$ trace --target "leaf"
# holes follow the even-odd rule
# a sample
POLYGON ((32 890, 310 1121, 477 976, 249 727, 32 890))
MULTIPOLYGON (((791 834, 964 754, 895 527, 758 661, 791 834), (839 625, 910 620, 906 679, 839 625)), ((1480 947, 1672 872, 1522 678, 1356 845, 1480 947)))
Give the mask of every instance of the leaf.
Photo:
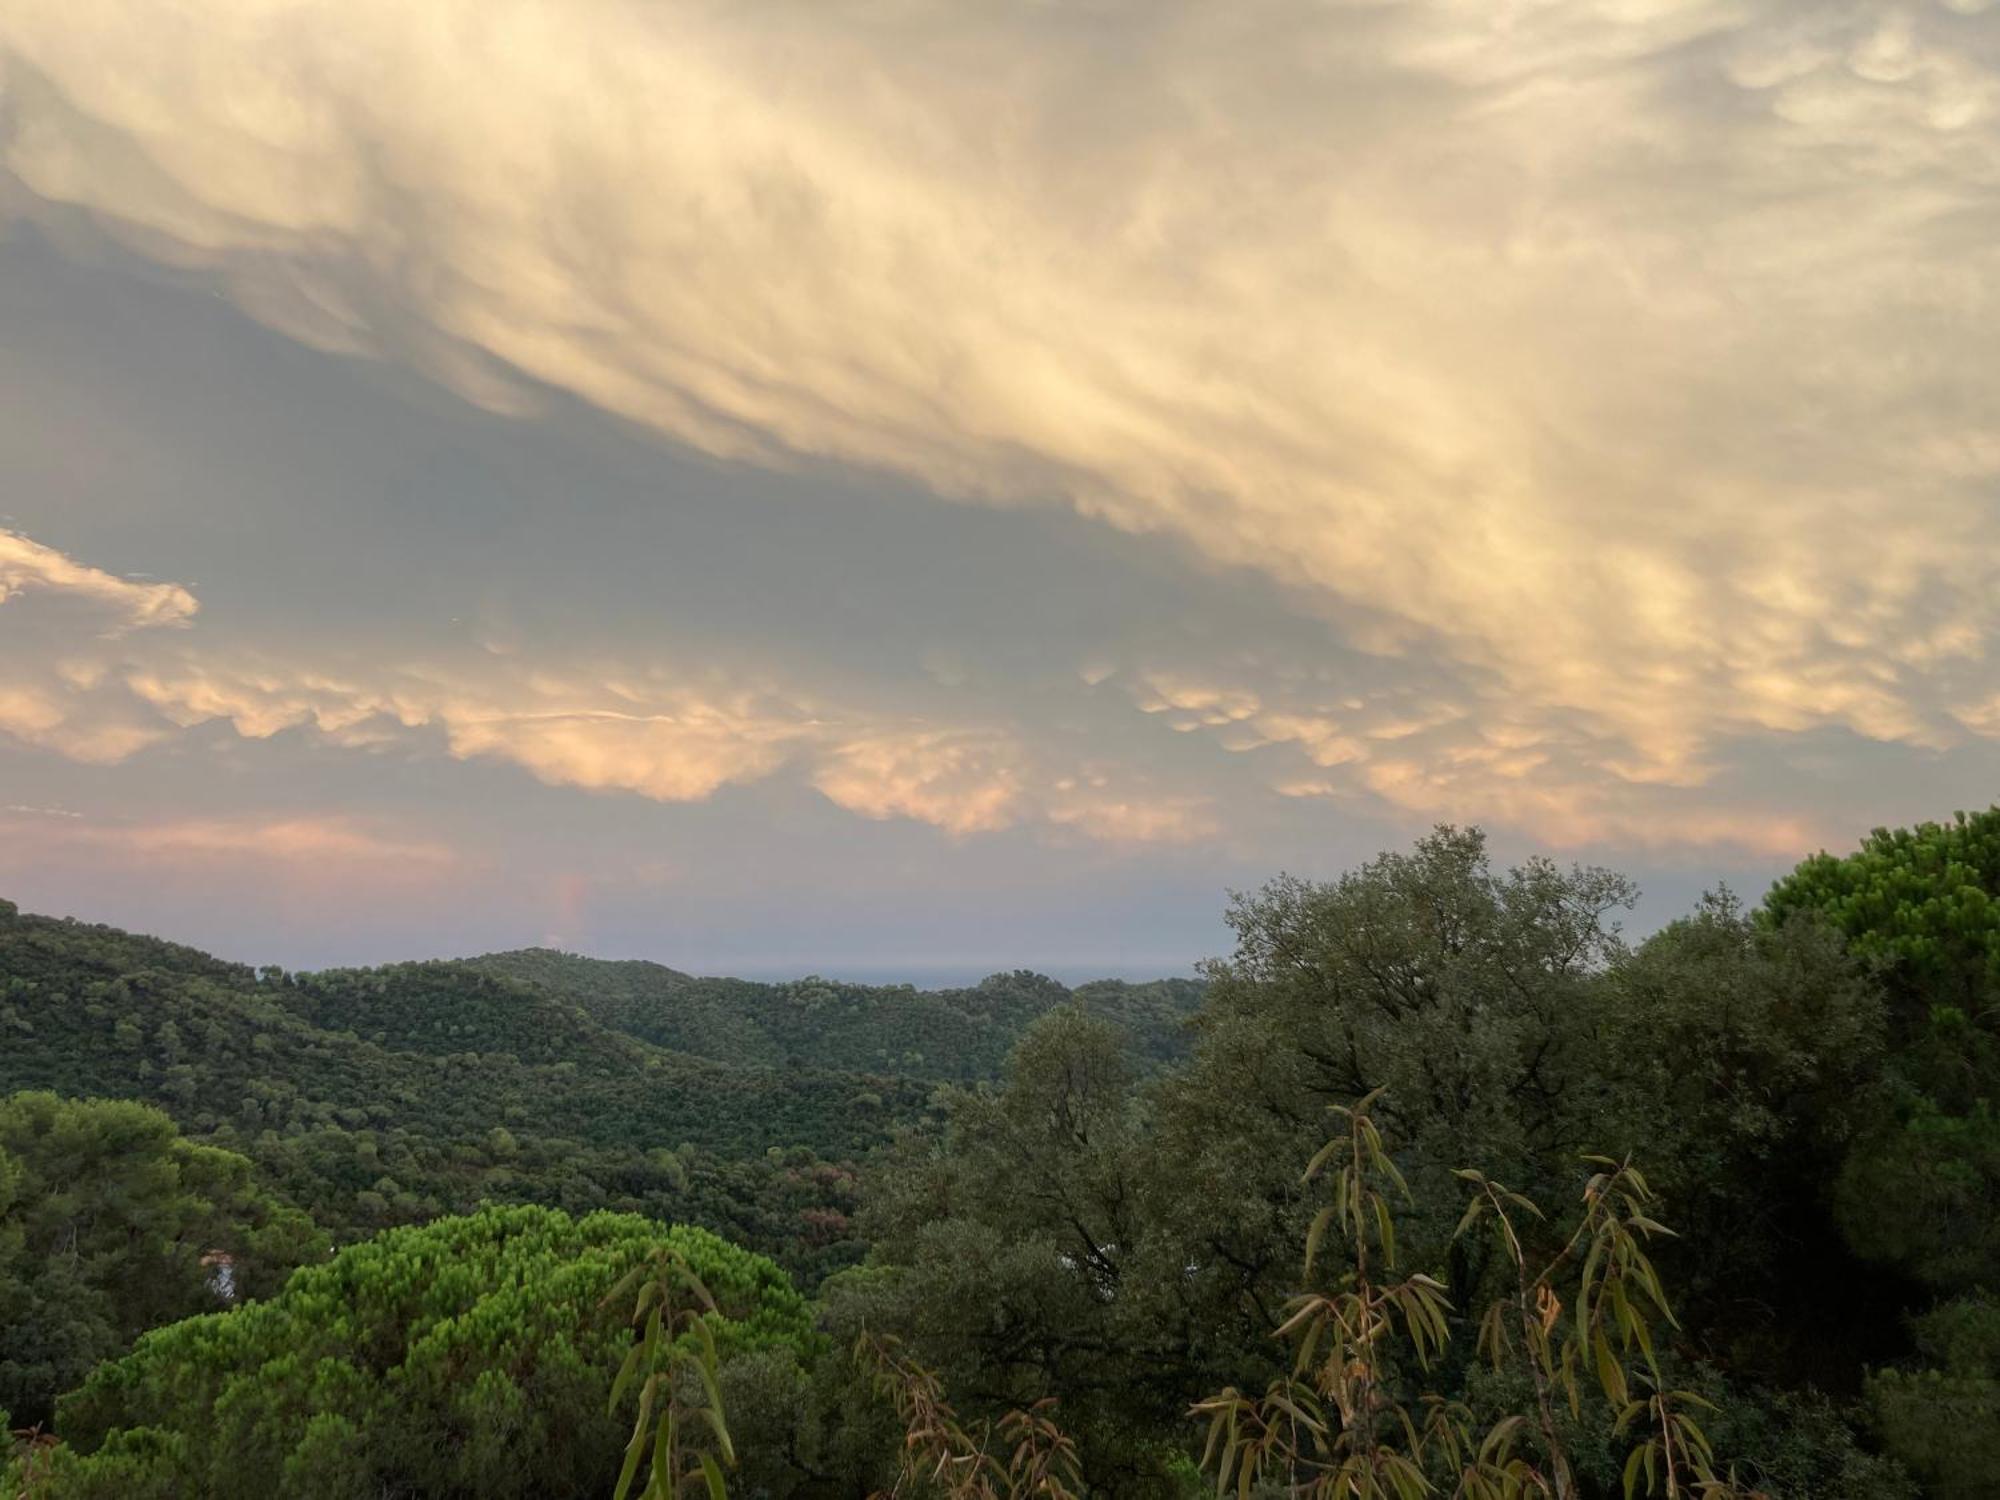
POLYGON ((671 1465, 677 1432, 677 1424, 670 1410, 665 1419, 660 1422, 656 1432, 651 1461, 652 1487, 656 1493, 671 1500, 675 1490, 671 1465))
POLYGON ((1486 1200, 1482 1197, 1474 1197, 1468 1204, 1466 1209, 1452 1235, 1453 1240, 1459 1238, 1475 1225, 1487 1206, 1486 1200))
POLYGON ((656 1365, 658 1348, 661 1338, 662 1328, 660 1311, 656 1306, 648 1319, 644 1336, 641 1346, 641 1361, 643 1366, 650 1370, 656 1365))
POLYGON ((1614 1353, 1608 1337, 1600 1330, 1593 1337, 1592 1344, 1597 1376, 1601 1386, 1614 1405, 1622 1404, 1630 1398, 1624 1370, 1614 1353))
POLYGON ((1646 1450, 1643 1446, 1634 1448, 1626 1460, 1623 1471, 1623 1493, 1627 1500, 1632 1500, 1640 1476, 1642 1464, 1646 1450))
POLYGON ((1345 1139, 1337 1137, 1327 1141, 1312 1157, 1302 1177, 1302 1181, 1309 1182, 1315 1179, 1325 1167, 1329 1160, 1349 1144, 1345 1139))
POLYGON ((1373 1200, 1379 1241, 1382 1247, 1386 1265, 1393 1267, 1395 1260, 1395 1240, 1393 1224, 1385 1201, 1378 1197, 1373 1200))
POLYGON ((622 1300, 645 1273, 646 1267, 642 1264, 631 1268, 602 1299, 601 1306, 607 1306, 614 1302, 622 1300))
POLYGON ((651 1404, 647 1402, 627 1447, 626 1454, 614 1491, 614 1500, 625 1500, 645 1451, 646 1418, 651 1404))
POLYGON ((725 1424, 723 1414, 719 1407, 711 1406, 702 1408, 700 1413, 715 1435, 718 1447, 727 1462, 734 1464, 736 1458, 732 1440, 725 1424))
POLYGON ((624 1393, 638 1369, 642 1350, 636 1343, 627 1354, 613 1383, 606 1409, 607 1415, 615 1413, 624 1393))
POLYGON ((1323 1236, 1333 1217, 1334 1209, 1330 1204, 1318 1212, 1312 1221, 1306 1238, 1304 1271, 1306 1276, 1310 1277, 1314 1261, 1323 1236))
POLYGON ((727 1488, 722 1471, 712 1456, 705 1453, 700 1455, 700 1462, 710 1500, 727 1500, 727 1488))
POLYGON ((1706 1471, 1712 1464, 1713 1449, 1706 1435, 1691 1417, 1678 1413, 1674 1416, 1676 1424, 1691 1445, 1699 1454, 1697 1467, 1706 1471))

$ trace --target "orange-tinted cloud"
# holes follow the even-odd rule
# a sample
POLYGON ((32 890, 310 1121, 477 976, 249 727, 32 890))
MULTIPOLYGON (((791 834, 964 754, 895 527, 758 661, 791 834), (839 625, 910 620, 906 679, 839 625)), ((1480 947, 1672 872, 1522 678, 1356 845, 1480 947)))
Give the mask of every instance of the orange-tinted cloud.
MULTIPOLYGON (((7 202, 50 223, 90 222, 144 256, 208 278, 256 317, 311 345, 405 361, 493 410, 522 411, 551 388, 716 456, 775 467, 814 458, 903 477, 954 503, 1064 507, 1222 568, 1376 665, 1361 684, 1164 648, 1129 670, 1089 641, 1085 681, 1131 708, 1080 763, 1027 708, 817 689, 803 666, 755 684, 702 673, 613 688, 630 663, 431 661, 335 670, 214 649, 166 651, 144 626, 187 622, 187 591, 117 579, 0 532, 0 627, 44 592, 95 610, 90 629, 0 673, 0 733, 80 758, 112 762, 204 722, 260 737, 296 727, 353 746, 432 732, 451 754, 512 762, 547 782, 679 801, 790 772, 863 817, 914 817, 961 835, 1027 823, 1112 839, 1205 838, 1264 790, 1514 824, 1544 838, 1777 847, 1812 830, 1790 809, 1746 810, 1715 789, 1738 746, 1833 731, 1925 754, 2000 733, 2000 534, 1990 522, 2000 471, 2000 45, 1980 6, 1809 0, 1413 0, 1397 6, 1114 0, 1083 23, 1061 8, 804 3, 731 8, 622 0, 201 0, 172 10, 123 0, 23 0, 0 13, 7 202), (1186 745, 1219 752, 1197 775, 1186 745)), ((967 672, 940 654, 925 669, 947 689, 967 672)))
POLYGON ((779 465, 809 454, 910 476, 946 498, 1013 505, 1054 503, 1261 574, 1343 630, 1364 610, 1368 645, 1459 664, 1481 688, 1467 712, 1590 719, 1610 764, 1683 777, 1726 737, 1837 725, 1874 739, 1929 746, 1951 737, 1999 622, 2000 547, 1987 520, 2000 457, 1994 442, 2000 55, 1952 9, 1805 0, 1368 6, 1113 4, 1096 20, 1120 45, 1087 48, 1057 10, 959 5, 700 7, 613 0, 210 0, 172 11, 121 0, 24 0, 0 19, 14 118, 3 157, 32 211, 77 208, 148 255, 212 271, 249 311, 311 344, 403 357, 492 408, 515 409, 549 385, 719 456, 779 465))
POLYGON ((75 597, 103 612, 108 630, 121 630, 186 624, 200 607, 192 592, 176 584, 131 581, 80 563, 58 551, 12 531, 0 527, 0 605, 15 595, 35 591, 75 597))
POLYGON ((143 868, 283 872, 289 876, 314 880, 425 881, 449 875, 461 862, 451 847, 436 840, 408 837, 344 815, 315 813, 98 821, 43 808, 0 808, 0 823, 7 831, 8 856, 0 868, 65 861, 115 861, 121 869, 143 868))

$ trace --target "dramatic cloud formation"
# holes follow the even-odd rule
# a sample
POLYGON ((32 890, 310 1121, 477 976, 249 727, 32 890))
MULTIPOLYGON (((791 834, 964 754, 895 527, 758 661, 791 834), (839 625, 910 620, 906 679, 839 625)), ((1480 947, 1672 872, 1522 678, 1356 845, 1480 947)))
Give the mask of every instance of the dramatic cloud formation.
POLYGON ((1442 651, 1490 674, 1490 693, 1527 710, 1578 715, 1604 740, 1600 759, 1641 779, 1696 777, 1717 735, 1835 723, 1875 738, 1936 743, 1972 708, 1949 692, 1994 630, 1992 293, 2000 240, 2000 40, 1975 7, 1818 3, 1247 5, 706 7, 535 0, 415 7, 379 0, 215 0, 174 10, 69 0, 13 7, 1 26, 14 119, 6 163, 38 200, 84 208, 157 257, 214 268, 249 309, 319 346, 403 353, 477 399, 509 407, 544 383, 732 459, 814 454, 903 472, 955 498, 1072 505, 1125 529, 1178 535, 1216 561, 1258 568, 1381 649, 1442 651))
MULTIPOLYGON (((248 740, 304 728, 349 749, 371 748, 434 726, 454 758, 489 757, 516 764, 549 784, 634 793, 663 802, 701 801, 728 784, 759 781, 794 761, 807 767, 811 783, 835 804, 868 818, 907 817, 962 836, 1036 820, 1114 842, 1184 841, 1211 831, 1199 797, 1178 794, 1149 801, 1130 769, 1052 769, 1003 728, 940 728, 775 687, 753 690, 695 670, 556 667, 489 651, 455 663, 331 672, 261 656, 176 644, 146 651, 71 637, 13 657, 14 684, 0 674, 0 732, 93 762, 118 762, 178 730, 222 720, 248 740)), ((135 586, 110 578, 23 538, 2 535, 38 566, 37 580, 69 580, 94 603, 146 623, 177 622, 195 611, 193 596, 174 585, 135 586)), ((244 835, 256 847, 354 854, 361 848, 317 823, 293 821, 244 835)), ((126 843, 134 851, 222 852, 238 841, 226 826, 171 825, 126 843)))
POLYGON ((48 547, 10 531, 0 531, 0 622, 11 626, 0 651, 0 733, 92 762, 116 762, 162 737, 164 730, 147 715, 135 714, 116 691, 102 692, 111 663, 129 631, 185 624, 199 608, 193 594, 174 584, 134 583, 77 562, 48 547))
POLYGON ((183 624, 194 615, 199 605, 191 593, 175 584, 136 583, 77 563, 57 551, 8 530, 0 529, 0 605, 19 592, 38 590, 71 596, 107 613, 112 630, 183 624))
POLYGON ((1992 523, 2000 444, 2000 13, 1979 0, 1112 1, 1091 6, 799 0, 744 7, 633 0, 22 0, 0 12, 0 208, 58 245, 108 241, 313 349, 405 365, 510 418, 589 407, 743 471, 868 477, 955 505, 1088 518, 1110 542, 1262 597, 1264 623, 1174 634, 1117 619, 1075 627, 1063 655, 927 649, 921 675, 832 676, 826 640, 706 660, 667 631, 610 654, 544 633, 505 657, 423 644, 369 654, 323 642, 258 653, 226 622, 168 637, 195 609, 187 590, 126 582, 0 532, 0 596, 69 592, 98 617, 0 678, 0 731, 68 755, 109 762, 219 720, 252 738, 296 727, 354 749, 436 740, 451 757, 518 765, 545 782, 686 804, 790 777, 866 820, 911 819, 968 838, 1018 826, 1116 844, 1215 841, 1253 806, 1487 820, 1566 846, 1724 846, 1770 858, 1841 833, 1773 770, 1774 746, 1822 756, 1828 738, 1896 751, 1905 776, 2000 737, 2000 531, 1992 523))

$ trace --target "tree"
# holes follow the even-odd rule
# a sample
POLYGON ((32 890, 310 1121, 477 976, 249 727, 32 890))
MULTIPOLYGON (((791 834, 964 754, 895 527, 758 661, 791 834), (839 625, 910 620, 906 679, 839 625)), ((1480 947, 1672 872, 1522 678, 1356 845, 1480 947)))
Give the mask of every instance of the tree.
POLYGON ((1206 1340, 1178 1308, 1181 1274, 1178 1240, 1153 1218, 1149 1202, 1151 1166, 1132 1077, 1111 1027, 1091 1016, 1064 1008, 1039 1021, 1014 1049, 1002 1089, 950 1094, 945 1137, 907 1134, 874 1170, 863 1230, 877 1247, 871 1274, 837 1277, 826 1288, 827 1315, 837 1336, 894 1335, 981 1421, 1056 1398, 1088 1471, 1104 1486, 1146 1482, 1172 1450, 1184 1391, 1202 1364, 1206 1340))
POLYGON ((22 1424, 46 1423, 59 1394, 79 1384, 97 1362, 123 1353, 145 1329, 221 1305, 224 1292, 213 1275, 214 1255, 228 1256, 231 1295, 260 1295, 274 1288, 294 1266, 321 1253, 325 1241, 300 1213, 271 1201, 253 1182, 251 1164, 239 1155, 185 1142, 165 1114, 127 1102, 63 1100, 51 1093, 23 1093, 0 1102, 0 1403, 22 1424))
POLYGON ((1380 1090, 1349 1106, 1334 1106, 1340 1128, 1307 1165, 1305 1181, 1327 1177, 1333 1192, 1305 1236, 1304 1275, 1310 1287, 1294 1297, 1277 1334, 1297 1348, 1292 1368, 1256 1398, 1231 1388, 1193 1405, 1209 1429, 1203 1463, 1216 1469, 1219 1489, 1247 1493, 1268 1476, 1307 1500, 1418 1500, 1447 1493, 1457 1500, 1572 1500, 1581 1492, 1555 1412, 1560 1391, 1574 1419, 1583 1412, 1583 1381, 1594 1381, 1617 1433, 1634 1432, 1622 1475, 1624 1494, 1755 1499, 1715 1467, 1711 1443, 1689 1409, 1708 1404, 1692 1392, 1671 1389, 1662 1375, 1654 1328, 1674 1321, 1644 1241, 1668 1231, 1648 1215, 1654 1198, 1642 1175, 1628 1164, 1598 1158, 1583 1191, 1584 1213, 1548 1255, 1531 1252, 1522 1230, 1542 1215, 1531 1201, 1469 1168, 1459 1174, 1473 1191, 1458 1232, 1489 1221, 1516 1276, 1514 1289, 1494 1301, 1480 1321, 1479 1346, 1497 1368, 1517 1359, 1531 1375, 1534 1398, 1528 1409, 1505 1412, 1480 1436, 1469 1407, 1433 1393, 1410 1396, 1448 1349, 1452 1335, 1446 1286, 1421 1271, 1397 1276, 1396 1200, 1409 1203, 1409 1189, 1371 1115, 1380 1090), (1328 1290, 1310 1290, 1316 1252, 1330 1236, 1347 1248, 1347 1268, 1328 1290))
POLYGON ((1874 1101, 1877 1117, 1858 1139, 1842 1173, 1840 1200, 1849 1237, 1863 1254, 1910 1272, 1943 1291, 2000 1282, 2000 971, 2000 808, 1908 829, 1876 831, 1850 856, 1820 853, 1775 885, 1765 902, 1767 920, 1777 925, 1807 914, 1834 925, 1854 953, 1878 966, 1887 987, 1890 1053, 1874 1101), (1888 1216, 1875 1211, 1885 1193, 1893 1193, 1899 1212, 1888 1216))
POLYGON ((1933 1500, 1973 1500, 1991 1494, 1995 1475, 2000 1473, 2000 1301, 1982 1293, 1947 1301, 1913 1321, 1919 1355, 1914 1368, 1880 1370, 1870 1377, 1867 1393, 1875 1427, 1885 1442, 1924 1482, 1933 1500))
POLYGON ((1829 1190, 1871 1113, 1868 1101, 1881 1075, 1887 1048, 1886 1007, 1879 982, 1845 951, 1839 932, 1818 919, 1764 922, 1723 889, 1612 963, 1593 1011, 1600 1114, 1593 1132, 1604 1150, 1645 1155, 1651 1179, 1674 1206, 1683 1235, 1661 1251, 1687 1315, 1715 1358, 1778 1382, 1853 1381, 1862 1363, 1900 1349, 1901 1284, 1860 1263, 1843 1245, 1829 1190), (1837 1321, 1816 1314, 1833 1297, 1847 1310, 1837 1321))
MULTIPOLYGON (((1880 989, 1823 925, 1765 927, 1723 895, 1634 950, 1612 922, 1632 888, 1614 874, 1535 863, 1496 872, 1477 833, 1447 829, 1330 883, 1282 879, 1233 904, 1237 951, 1210 968, 1193 1057, 1182 1069, 1135 1076, 1091 1016, 1054 1012, 1022 1039, 1000 1088, 948 1094, 943 1129, 911 1131, 868 1173, 862 1224, 874 1247, 870 1269, 829 1282, 825 1301, 836 1332, 897 1335, 975 1424, 1053 1397, 1096 1493, 1168 1494, 1186 1450, 1186 1405, 1223 1386, 1262 1392, 1294 1376, 1287 1349, 1270 1338, 1300 1290, 1298 1250, 1322 1205, 1297 1170, 1324 1142, 1326 1112, 1389 1082, 1374 1112, 1412 1192, 1395 1219, 1399 1264, 1431 1276, 1472 1309, 1519 1290, 1520 1267, 1495 1236, 1456 1234, 1465 1168, 1540 1205, 1575 1201, 1589 1183, 1582 1152, 1644 1153, 1691 1233, 1647 1251, 1689 1296, 1662 1386, 1718 1400, 1737 1452, 1785 1470, 1792 1495, 1877 1497, 1899 1492, 1857 1452, 1842 1414, 1802 1387, 1827 1373, 1855 1394, 1874 1338, 1901 1307, 1880 1276, 1855 1289, 1856 1264, 1827 1229, 1826 1185, 1857 1126, 1849 1107, 1880 1069, 1884 1027, 1880 989), (1717 1367, 1770 1384, 1752 1398, 1717 1367)), ((1530 1372, 1516 1362, 1494 1373, 1455 1347, 1442 1355, 1428 1392, 1489 1417, 1529 1411, 1530 1372)), ((1612 1414, 1570 1440, 1581 1493, 1618 1482, 1612 1414)))
POLYGON ((854 1348, 854 1362, 880 1398, 892 1405, 903 1432, 892 1488, 877 1492, 873 1500, 902 1500, 911 1495, 936 1494, 947 1500, 1076 1500, 1084 1489, 1075 1444, 1054 1421, 1055 1399, 1045 1397, 1030 1409, 1011 1411, 998 1421, 967 1426, 950 1403, 938 1374, 911 1358, 898 1339, 863 1332, 854 1348))
MULTIPOLYGON (((513 1207, 387 1232, 300 1272, 272 1299, 158 1329, 126 1357, 103 1366, 58 1409, 59 1448, 43 1492, 54 1500, 132 1493, 357 1497, 385 1494, 601 1497, 619 1475, 632 1424, 611 1410, 614 1380, 631 1347, 628 1301, 608 1299, 622 1278, 666 1250, 685 1259, 719 1308, 706 1319, 720 1363, 761 1350, 809 1361, 818 1347, 808 1306, 775 1265, 701 1230, 606 1213, 575 1220, 559 1211, 513 1207)), ((752 1431, 745 1440, 783 1442, 783 1435, 752 1431)))
MULTIPOLYGON (((1530 862, 1502 874, 1492 869, 1480 833, 1442 827, 1406 854, 1388 854, 1329 884, 1283 878, 1231 906, 1237 953, 1209 967, 1210 992, 1196 1022, 1202 1043, 1192 1067, 1164 1089, 1159 1114, 1204 1188, 1189 1206, 1210 1242, 1204 1256, 1266 1273, 1296 1240, 1302 1206, 1290 1164, 1316 1149, 1326 1105, 1386 1088, 1383 1124, 1407 1142, 1420 1201, 1448 1202, 1452 1168, 1471 1161, 1529 1187, 1548 1162, 1591 1144, 1583 1125, 1598 1107, 1597 977, 1623 949, 1611 916, 1635 898, 1631 883, 1607 871, 1530 862)), ((1411 1226, 1431 1246, 1449 1241, 1450 1217, 1411 1226)))

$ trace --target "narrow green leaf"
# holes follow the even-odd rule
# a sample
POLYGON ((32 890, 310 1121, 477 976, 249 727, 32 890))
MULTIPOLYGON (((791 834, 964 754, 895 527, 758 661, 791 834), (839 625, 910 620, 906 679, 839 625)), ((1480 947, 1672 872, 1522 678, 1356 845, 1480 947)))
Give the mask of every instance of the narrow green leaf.
POLYGON ((1639 1480, 1645 1451, 1643 1447, 1635 1447, 1628 1457, 1623 1470, 1623 1493, 1626 1500, 1632 1500, 1639 1480))

